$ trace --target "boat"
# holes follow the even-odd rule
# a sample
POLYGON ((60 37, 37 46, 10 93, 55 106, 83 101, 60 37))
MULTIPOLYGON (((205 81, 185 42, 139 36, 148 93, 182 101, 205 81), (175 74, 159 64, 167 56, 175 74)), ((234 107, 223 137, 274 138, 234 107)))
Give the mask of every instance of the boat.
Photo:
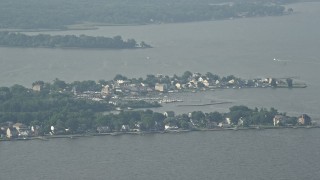
POLYGON ((118 106, 115 110, 119 111, 123 110, 119 107, 118 106))

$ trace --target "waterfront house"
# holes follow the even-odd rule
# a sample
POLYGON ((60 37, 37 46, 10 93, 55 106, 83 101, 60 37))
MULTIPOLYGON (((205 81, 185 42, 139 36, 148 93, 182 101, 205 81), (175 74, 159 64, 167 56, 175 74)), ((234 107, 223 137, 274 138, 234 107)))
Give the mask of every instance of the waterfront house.
POLYGON ((50 128, 51 131, 49 132, 51 136, 52 135, 55 134, 55 128, 56 127, 52 126, 50 128))
POLYGON ((203 83, 205 87, 209 87, 210 85, 210 84, 208 80, 205 80, 201 83, 203 83))
POLYGON ((240 119, 238 121, 238 126, 244 126, 244 121, 246 120, 242 117, 240 117, 240 119))
POLYGON ((225 120, 224 121, 219 123, 218 126, 222 128, 230 128, 232 124, 232 122, 230 118, 225 118, 225 120))
POLYGON ((130 130, 130 129, 129 125, 122 125, 120 131, 126 132, 130 130))
POLYGON ((32 135, 37 136, 39 135, 41 130, 40 131, 41 127, 37 125, 33 125, 35 126, 31 126, 31 131, 32 135))
POLYGON ((279 126, 287 124, 288 118, 287 116, 279 115, 275 115, 274 119, 273 117, 273 122, 274 126, 279 126))
POLYGON ((302 115, 298 117, 298 124, 301 125, 311 125, 311 118, 306 114, 302 114, 302 115))
POLYGON ((25 125, 21 123, 15 123, 12 127, 16 129, 18 131, 18 135, 21 136, 28 136, 30 135, 30 131, 28 127, 25 125))
POLYGON ((19 133, 18 132, 15 128, 9 127, 8 129, 7 127, 6 136, 6 137, 10 139, 15 138, 17 138, 19 133))
POLYGON ((232 123, 231 119, 227 117, 227 119, 226 117, 224 123, 229 125, 233 124, 232 123))

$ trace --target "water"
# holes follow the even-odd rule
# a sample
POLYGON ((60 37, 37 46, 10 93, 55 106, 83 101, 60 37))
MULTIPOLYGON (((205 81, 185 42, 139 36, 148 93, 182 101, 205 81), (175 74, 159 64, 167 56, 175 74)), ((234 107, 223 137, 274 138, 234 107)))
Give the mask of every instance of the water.
POLYGON ((104 179, 117 180, 134 179, 146 180, 151 179, 175 179, 179 180, 188 179, 241 179, 288 179, 292 180, 311 179, 319 179, 320 171, 320 154, 318 150, 320 146, 320 136, 319 129, 284 129, 282 130, 261 130, 239 131, 197 132, 177 134, 159 134, 139 136, 124 135, 116 137, 112 136, 74 139, 59 139, 47 141, 9 142, 1 143, 0 155, 1 167, 1 175, 5 179, 31 179, 36 180, 45 179, 49 180, 62 179, 91 179, 95 180, 104 179))
MULTIPOLYGON (((144 77, 148 74, 158 73, 171 75, 176 74, 180 75, 187 70, 204 73, 211 72, 221 75, 234 75, 245 78, 298 76, 300 80, 308 84, 307 89, 231 89, 189 94, 171 95, 181 97, 185 104, 213 101, 232 101, 232 104, 198 107, 179 107, 174 103, 155 110, 161 112, 168 110, 173 110, 179 113, 196 110, 211 111, 227 111, 230 106, 243 104, 252 107, 273 107, 291 115, 308 114, 314 119, 320 119, 320 98, 319 94, 320 82, 318 70, 320 65, 320 38, 319 33, 320 3, 291 4, 295 12, 292 16, 256 18, 233 20, 175 24, 165 24, 145 26, 102 27, 97 30, 48 32, 52 34, 79 34, 113 36, 121 34, 124 38, 134 38, 151 44, 156 48, 139 50, 104 50, 62 49, 0 48, 0 86, 10 86, 14 84, 21 84, 31 88, 31 83, 40 80, 51 82, 56 77, 65 81, 111 79, 118 73, 131 77, 144 77), (273 61, 274 57, 281 61, 273 61)), ((183 134, 162 134, 142 136, 99 137, 91 138, 49 140, 51 141, 4 142, 0 144, 1 179, 83 179, 298 179, 319 179, 319 129, 298 129, 291 130, 240 131, 216 132, 195 132, 183 134)))

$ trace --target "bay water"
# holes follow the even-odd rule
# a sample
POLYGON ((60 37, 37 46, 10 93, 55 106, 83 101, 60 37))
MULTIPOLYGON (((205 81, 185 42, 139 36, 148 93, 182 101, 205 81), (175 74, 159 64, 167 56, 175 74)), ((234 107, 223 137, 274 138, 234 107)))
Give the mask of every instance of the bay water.
MULTIPOLYGON (((122 74, 128 77, 144 77, 148 74, 180 75, 186 70, 203 73, 210 72, 220 75, 233 75, 243 78, 276 77, 295 77, 295 80, 307 83, 308 87, 303 89, 228 89, 195 93, 173 94, 168 95, 185 100, 182 104, 199 103, 214 101, 227 101, 233 103, 229 104, 200 107, 181 107, 176 104, 169 104, 153 110, 161 112, 168 110, 184 113, 199 110, 207 112, 216 111, 227 111, 231 105, 246 105, 250 107, 273 107, 290 115, 309 114, 315 121, 320 119, 319 109, 320 105, 319 87, 320 48, 320 3, 301 3, 288 5, 294 9, 294 13, 287 16, 239 19, 218 21, 172 24, 163 24, 140 26, 106 26, 93 30, 53 31, 44 33, 57 34, 83 34, 97 36, 112 36, 121 35, 124 39, 131 38, 151 44, 155 48, 132 50, 108 50, 25 48, 0 47, 0 86, 10 86, 14 84, 21 84, 30 88, 32 83, 38 80, 51 82, 56 78, 70 82, 77 80, 110 80, 117 74, 122 74)), ((212 132, 198 132, 175 134, 158 134, 139 136, 115 136, 69 139, 61 139, 46 141, 0 142, 0 164, 1 179, 298 179, 320 179, 319 129, 284 129, 279 130, 226 131, 212 132)), ((40 32, 27 32, 34 35, 40 32)))

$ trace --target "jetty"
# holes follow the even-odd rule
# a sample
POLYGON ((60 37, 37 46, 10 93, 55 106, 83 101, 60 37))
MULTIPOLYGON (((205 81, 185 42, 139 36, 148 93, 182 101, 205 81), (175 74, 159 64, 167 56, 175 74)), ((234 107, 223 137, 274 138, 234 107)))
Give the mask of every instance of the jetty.
POLYGON ((217 103, 212 103, 198 104, 190 104, 176 105, 180 107, 193 106, 205 106, 216 105, 225 104, 229 104, 233 102, 215 102, 217 103))

